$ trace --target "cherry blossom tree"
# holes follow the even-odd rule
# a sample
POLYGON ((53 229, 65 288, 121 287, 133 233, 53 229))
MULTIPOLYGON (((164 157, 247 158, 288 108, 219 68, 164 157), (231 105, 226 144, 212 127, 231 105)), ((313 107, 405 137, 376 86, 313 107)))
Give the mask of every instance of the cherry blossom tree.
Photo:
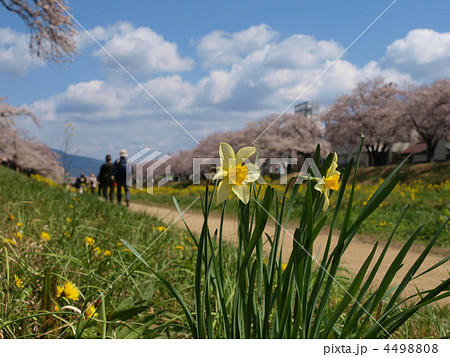
POLYGON ((322 116, 322 120, 325 122, 327 138, 333 146, 334 151, 340 148, 350 150, 354 150, 359 143, 361 134, 365 134, 365 144, 369 159, 369 165, 386 165, 391 143, 409 139, 409 131, 404 122, 402 112, 403 103, 405 99, 405 92, 392 83, 386 83, 385 78, 379 77, 374 79, 358 83, 354 89, 349 93, 341 95, 322 116))
POLYGON ((39 126, 39 120, 31 111, 24 107, 15 107, 4 103, 5 98, 0 98, 0 152, 4 158, 18 168, 23 171, 31 173, 38 173, 45 176, 50 176, 56 179, 61 179, 63 176, 63 171, 57 159, 57 155, 46 145, 33 139, 27 138, 25 132, 19 130, 14 127, 15 119, 19 117, 25 117, 30 118, 39 126))
MULTIPOLYGON (((67 62, 71 60, 75 54, 76 48, 76 34, 75 25, 65 11, 68 9, 66 0, 55 1, 51 0, 0 0, 0 5, 23 20, 30 32, 30 54, 48 61, 56 63, 67 62)), ((21 169, 61 178, 61 168, 57 160, 56 154, 46 145, 35 140, 27 138, 24 132, 15 128, 15 117, 29 117, 39 126, 38 118, 26 107, 16 107, 4 103, 5 98, 0 98, 0 150, 6 158, 21 169)))
POLYGON ((430 161, 433 157, 436 146, 439 140, 450 131, 450 79, 436 80, 432 85, 424 85, 417 87, 411 87, 409 88, 404 107, 404 115, 408 124, 417 132, 419 136, 427 145, 427 160, 430 161))
MULTIPOLYGON (((241 130, 218 133, 212 134, 201 140, 198 146, 190 150, 186 150, 174 155, 170 161, 158 168, 157 173, 163 174, 166 166, 171 164, 171 172, 177 174, 182 174, 186 177, 193 172, 192 162, 194 158, 218 158, 218 151, 220 142, 226 142, 230 144, 236 152, 242 147, 247 146, 255 146, 260 152, 260 157, 270 158, 281 157, 285 158, 290 157, 297 158, 300 165, 304 158, 313 154, 317 144, 320 143, 324 150, 328 150, 328 144, 324 138, 324 133, 323 129, 318 121, 309 119, 300 114, 284 114, 279 118, 275 115, 270 116, 259 121, 249 123, 241 130)), ((209 171, 208 167, 202 167, 203 172, 209 171)))
POLYGON ((75 26, 70 18, 65 11, 68 9, 66 0, 61 0, 57 1, 51 0, 0 0, 0 5, 3 5, 5 9, 18 16, 23 20, 30 32, 30 53, 35 56, 40 58, 58 63, 63 62, 70 61, 75 53, 76 49, 76 31, 75 26))

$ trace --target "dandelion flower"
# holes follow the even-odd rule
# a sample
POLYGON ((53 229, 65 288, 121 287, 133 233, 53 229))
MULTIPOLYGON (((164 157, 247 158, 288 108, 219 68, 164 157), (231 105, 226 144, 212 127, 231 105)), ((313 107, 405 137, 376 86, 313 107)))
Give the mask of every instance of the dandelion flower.
POLYGON ((161 232, 166 230, 166 227, 162 226, 159 226, 155 228, 161 232))
POLYGON ((54 308, 55 312, 59 312, 60 311, 60 307, 59 309, 58 305, 55 304, 54 308))
POLYGON ((93 246, 95 244, 95 240, 92 238, 88 236, 87 237, 86 235, 85 240, 88 246, 93 246))
POLYGON ((80 293, 76 287, 75 285, 70 282, 66 282, 63 287, 59 286, 57 288, 57 297, 65 297, 68 299, 74 300, 74 301, 78 300, 80 293))
POLYGON ((43 233, 42 231, 40 235, 41 239, 43 239, 45 241, 50 241, 51 239, 49 233, 45 232, 44 230, 43 233))
POLYGON ((94 248, 93 251, 93 252, 97 254, 101 254, 101 250, 98 246, 94 248))
POLYGON ((64 286, 57 286, 57 292, 56 296, 59 297, 62 295, 63 295, 64 290, 64 286))
POLYGON ((223 180, 218 184, 217 197, 217 204, 225 201, 232 192, 244 203, 247 204, 250 198, 250 189, 248 184, 257 180, 260 175, 260 171, 257 165, 249 163, 244 163, 244 161, 254 154, 257 148, 253 147, 243 147, 235 154, 233 149, 228 143, 220 142, 219 151, 221 167, 220 168, 213 178, 213 180, 223 180))
POLYGON ((112 252, 110 250, 106 250, 102 253, 106 256, 111 256, 112 254, 112 252))
POLYGON ((179 250, 184 250, 184 247, 180 245, 177 245, 175 248, 179 250))
POLYGON ((18 288, 22 288, 24 287, 23 282, 17 275, 14 275, 15 283, 15 284, 18 288))
POLYGON ((387 225, 387 222, 383 221, 380 221, 379 224, 380 227, 383 227, 387 225))
POLYGON ((86 316, 90 318, 90 317, 94 317, 98 316, 98 313, 96 313, 96 308, 92 305, 90 305, 86 310, 86 316))
POLYGON ((19 227, 20 228, 23 224, 20 222, 18 222, 16 223, 17 227, 19 227))
POLYGON ((72 221, 70 217, 67 217, 66 219, 67 223, 71 223, 72 221))
POLYGON ((13 240, 9 238, 4 238, 3 240, 10 243, 11 245, 15 246, 16 244, 17 243, 13 240))
POLYGON ((338 166, 337 162, 338 158, 336 153, 334 153, 333 161, 327 171, 326 176, 322 177, 313 188, 320 192, 324 193, 325 201, 322 210, 325 211, 329 206, 329 196, 330 190, 338 190, 340 185, 339 184, 340 172, 336 171, 338 166))
POLYGON ((18 239, 22 239, 23 236, 21 232, 17 232, 15 235, 18 239))

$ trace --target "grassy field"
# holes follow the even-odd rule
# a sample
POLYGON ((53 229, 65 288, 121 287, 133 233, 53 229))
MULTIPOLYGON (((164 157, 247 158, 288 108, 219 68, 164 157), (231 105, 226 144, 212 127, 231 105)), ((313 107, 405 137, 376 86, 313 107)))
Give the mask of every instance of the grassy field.
MULTIPOLYGON (((408 211, 394 238, 399 241, 405 241, 420 225, 424 225, 418 241, 427 242, 450 215, 450 163, 428 163, 424 164, 407 165, 402 171, 403 175, 401 181, 383 204, 361 226, 360 233, 375 238, 387 239, 405 208, 409 205, 408 211)), ((142 191, 132 190, 133 200, 144 203, 169 205, 173 206, 172 196, 175 195, 182 205, 189 206, 204 190, 204 185, 191 185, 187 182, 174 182, 159 188, 154 188, 154 195, 149 195, 142 191)), ((392 166, 378 168, 370 167, 362 168, 358 176, 359 183, 356 187, 354 203, 355 209, 364 207, 370 197, 387 176, 395 167, 392 166)), ((438 241, 437 245, 450 247, 450 235, 447 228, 438 241)), ((277 185, 278 180, 267 178, 267 181, 277 188, 280 198, 284 194, 285 186, 277 185)), ((304 196, 300 196, 294 208, 295 214, 299 214, 299 210, 302 205, 304 196)), ((339 228, 343 220, 343 215, 339 215, 337 224, 339 228)), ((236 214, 234 207, 228 207, 228 213, 236 214)), ((191 208, 200 209, 200 204, 198 200, 191 208)), ((212 208, 220 213, 222 205, 212 208)))
POLYGON ((181 310, 148 270, 135 263, 136 257, 120 242, 125 239, 141 252, 155 270, 164 273, 171 282, 181 287, 183 295, 190 295, 194 244, 182 231, 168 230, 161 223, 146 216, 131 212, 125 208, 103 202, 88 194, 81 195, 66 190, 40 177, 33 179, 0 167, 0 180, 2 189, 0 193, 0 270, 2 275, 0 301, 0 338, 69 337, 87 338, 94 337, 120 338, 133 337, 186 336, 182 328, 169 328, 171 322, 180 322, 181 310))
MULTIPOLYGON (((166 227, 161 223, 144 215, 132 212, 121 206, 101 201, 96 195, 75 193, 40 177, 30 178, 0 166, 0 274, 0 338, 191 338, 181 307, 159 280, 155 278, 154 272, 160 273, 177 288, 190 309, 194 309, 194 282, 196 245, 186 232, 166 227), (153 272, 143 266, 120 240, 130 242, 141 254, 153 272)), ((443 337, 449 332, 448 307, 430 308, 418 314, 396 333, 396 338, 443 337)), ((187 202, 201 190, 197 187, 189 186, 182 189, 170 186, 152 198, 168 203, 170 194, 176 194, 181 202, 187 202)), ((235 247, 223 244, 224 269, 227 274, 227 288, 233 289, 234 277, 231 272, 236 270, 235 247)), ((397 199, 404 194, 404 202, 424 202, 425 210, 432 206, 426 199, 431 197, 411 188, 420 186, 405 186, 398 194, 397 199)), ((384 207, 387 216, 377 216, 376 229, 381 229, 389 224, 395 200, 384 207)), ((448 192, 448 183, 425 188, 439 197, 448 192)), ((360 205, 373 188, 368 186, 358 188, 360 205)), ((350 275, 344 271, 339 274, 341 284, 348 287, 350 275)), ((434 204, 441 210, 448 209, 448 202, 443 199, 434 204)), ((333 302, 342 297, 342 291, 333 288, 333 302)), ((414 223, 423 222, 422 218, 414 223)))

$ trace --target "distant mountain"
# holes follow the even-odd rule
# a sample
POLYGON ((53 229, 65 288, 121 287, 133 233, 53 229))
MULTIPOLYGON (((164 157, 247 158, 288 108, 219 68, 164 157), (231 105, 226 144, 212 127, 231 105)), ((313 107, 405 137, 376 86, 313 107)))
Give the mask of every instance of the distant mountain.
MULTIPOLYGON (((67 154, 68 170, 71 177, 78 177, 83 173, 87 176, 93 173, 97 176, 99 172, 100 168, 104 161, 95 159, 83 156, 77 155, 67 154)), ((61 150, 53 149, 53 151, 57 153, 60 157, 58 158, 62 166, 63 164, 63 153, 61 150)))

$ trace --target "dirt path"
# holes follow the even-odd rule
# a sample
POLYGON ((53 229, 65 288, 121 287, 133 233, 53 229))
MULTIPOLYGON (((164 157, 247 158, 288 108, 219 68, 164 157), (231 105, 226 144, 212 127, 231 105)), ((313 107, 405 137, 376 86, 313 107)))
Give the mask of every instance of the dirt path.
MULTIPOLYGON (((343 266, 353 272, 357 272, 369 254, 373 246, 374 242, 367 239, 355 237, 342 258, 343 266)), ((175 208, 164 206, 156 206, 136 203, 132 203, 130 207, 133 211, 142 212, 155 217, 169 225, 172 224, 179 228, 185 228, 184 224, 175 208)), ((448 262, 435 270, 416 280, 415 283, 420 290, 424 290, 433 288, 441 282, 449 277, 450 267, 450 263, 448 262)), ((375 284, 379 284, 388 268, 402 247, 399 243, 393 242, 389 248, 383 262, 375 279, 375 284)), ((201 232, 203 221, 202 213, 196 210, 189 210, 183 215, 189 227, 194 234, 198 234, 201 232)), ((394 280, 394 284, 398 284, 401 280, 406 272, 420 255, 423 246, 413 247, 404 259, 404 265, 398 274, 398 278, 394 280)), ((420 271, 421 272, 435 264, 450 254, 450 249, 442 248, 434 248, 430 253, 424 262, 420 271)), ((223 234, 225 239, 229 241, 237 241, 237 218, 229 216, 225 217, 223 234)), ((289 226, 284 240, 283 259, 286 261, 292 249, 294 226, 289 226)), ((323 252, 329 233, 323 230, 316 239, 314 253, 323 252)), ((212 213, 209 218, 209 225, 211 232, 219 228, 220 220, 220 215, 212 213)), ((275 223, 269 219, 266 230, 269 235, 273 235, 275 223)), ((409 284, 406 289, 407 293, 415 293, 416 290, 413 284, 409 284)), ((374 262, 381 252, 383 243, 378 247, 374 262)), ((337 242, 337 234, 333 234, 333 245, 337 242)), ((450 298, 446 298, 444 304, 450 303, 450 298)))

